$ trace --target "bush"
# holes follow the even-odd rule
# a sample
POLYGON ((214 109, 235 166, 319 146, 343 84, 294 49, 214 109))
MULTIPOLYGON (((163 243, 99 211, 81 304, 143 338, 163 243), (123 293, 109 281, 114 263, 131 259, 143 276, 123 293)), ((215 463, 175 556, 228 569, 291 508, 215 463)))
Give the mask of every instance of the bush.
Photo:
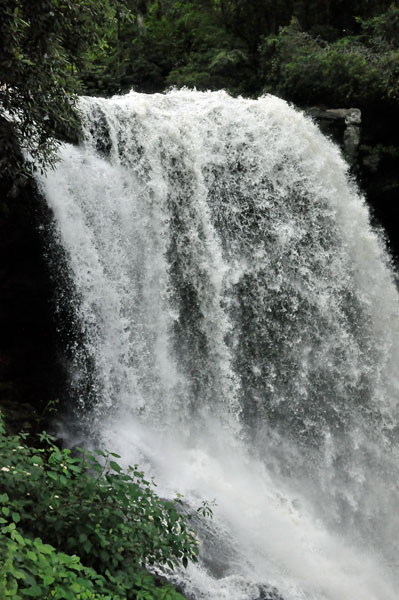
POLYGON ((330 105, 347 107, 354 106, 362 107, 380 102, 395 103, 399 97, 398 79, 399 69, 399 51, 392 46, 382 45, 374 38, 362 36, 344 37, 332 43, 316 38, 300 30, 297 23, 293 23, 288 27, 282 28, 278 35, 265 38, 260 47, 262 78, 265 82, 264 91, 277 93, 301 104, 308 104, 324 103, 327 98, 330 105))
POLYGON ((377 48, 385 50, 397 48, 399 47, 399 7, 392 4, 386 11, 379 15, 368 19, 357 18, 356 20, 360 24, 362 32, 361 35, 362 41, 367 45, 372 45, 377 48))
MULTIPOLYGON (((43 543, 40 538, 31 539, 22 535, 18 531, 15 523, 7 523, 7 519, 0 517, 0 522, 4 525, 0 533, 0 554, 2 558, 2 567, 0 575, 0 592, 2 598, 11 598, 15 600, 26 597, 51 598, 72 600, 79 598, 104 599, 108 597, 115 600, 126 597, 126 589, 116 580, 107 580, 96 573, 93 569, 85 568, 77 556, 71 556, 58 552, 51 545, 43 543)), ((2 499, 8 501, 8 497, 5 493, 2 499)), ((14 513, 14 518, 18 519, 18 513, 14 513)))
POLYGON ((119 455, 102 451, 84 452, 78 457, 73 457, 69 449, 59 450, 51 436, 41 434, 40 439, 42 447, 38 449, 27 445, 24 436, 7 436, 0 420, 0 551, 3 565, 0 577, 0 589, 2 597, 79 598, 125 598, 174 599, 183 598, 170 586, 159 587, 152 576, 144 571, 148 565, 187 565, 189 560, 198 561, 198 543, 188 526, 186 517, 177 511, 175 502, 161 500, 136 465, 124 472, 115 460, 119 455))

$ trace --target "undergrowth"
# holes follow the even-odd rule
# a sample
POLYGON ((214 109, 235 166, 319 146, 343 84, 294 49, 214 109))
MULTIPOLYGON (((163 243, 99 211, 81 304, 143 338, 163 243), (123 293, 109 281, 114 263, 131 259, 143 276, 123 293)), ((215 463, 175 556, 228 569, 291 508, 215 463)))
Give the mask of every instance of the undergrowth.
POLYGON ((160 499, 154 491, 154 483, 147 480, 136 464, 124 471, 116 460, 120 456, 110 452, 77 450, 78 456, 56 446, 54 438, 43 432, 39 437, 39 449, 28 445, 25 434, 7 435, 0 412, 0 597, 16 600, 32 597, 43 599, 92 600, 182 600, 182 596, 170 585, 160 582, 147 571, 147 566, 166 565, 172 569, 178 565, 187 566, 188 562, 198 560, 198 542, 188 524, 189 517, 178 512, 179 499, 172 502, 160 499))

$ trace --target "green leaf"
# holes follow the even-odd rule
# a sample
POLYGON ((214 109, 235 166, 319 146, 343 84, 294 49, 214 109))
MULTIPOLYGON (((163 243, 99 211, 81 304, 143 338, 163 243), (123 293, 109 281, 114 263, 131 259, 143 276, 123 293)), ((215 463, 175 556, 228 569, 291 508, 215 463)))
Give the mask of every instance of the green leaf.
POLYGON ((122 471, 122 470, 119 464, 113 461, 110 461, 110 467, 115 471, 119 473, 122 471))
POLYGON ((80 473, 82 471, 81 467, 75 466, 77 465, 69 464, 68 469, 76 473, 80 473))
POLYGON ((38 556, 35 552, 31 551, 27 551, 27 557, 34 562, 37 562, 38 558, 38 556))
POLYGON ((21 589, 21 593, 27 596, 32 597, 43 597, 42 589, 39 585, 34 585, 29 588, 22 590, 21 589))

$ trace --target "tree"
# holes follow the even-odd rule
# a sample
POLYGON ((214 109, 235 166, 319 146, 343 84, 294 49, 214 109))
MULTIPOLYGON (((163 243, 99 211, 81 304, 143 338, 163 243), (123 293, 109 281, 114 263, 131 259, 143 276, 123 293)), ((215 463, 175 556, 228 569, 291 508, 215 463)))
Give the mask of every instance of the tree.
POLYGON ((67 136, 77 129, 76 98, 73 94, 80 90, 77 70, 82 68, 86 60, 88 48, 98 40, 100 26, 111 19, 115 11, 113 0, 5 0, 0 3, 0 132, 1 164, 3 173, 13 176, 27 174, 26 164, 35 164, 42 169, 54 163, 57 144, 54 137, 67 136), (23 167, 20 149, 29 156, 23 167), (15 137, 14 141, 10 136, 11 131, 15 137))

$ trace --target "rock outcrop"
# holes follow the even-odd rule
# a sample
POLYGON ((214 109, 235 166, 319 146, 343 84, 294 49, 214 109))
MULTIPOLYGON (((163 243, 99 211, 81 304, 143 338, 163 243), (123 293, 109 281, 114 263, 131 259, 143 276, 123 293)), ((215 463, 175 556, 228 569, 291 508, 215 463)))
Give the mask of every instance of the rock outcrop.
POLYGON ((306 110, 318 123, 322 131, 328 135, 332 135, 342 148, 345 157, 347 161, 352 167, 357 165, 359 153, 361 117, 361 112, 359 108, 340 109, 324 109, 317 107, 312 107, 306 110))
POLYGON ((395 262, 399 262, 399 143, 396 132, 398 128, 398 116, 394 111, 382 113, 372 107, 362 112, 356 108, 335 108, 312 107, 305 109, 319 125, 323 132, 341 146, 344 155, 364 194, 371 209, 372 224, 382 230, 391 254, 395 262))

